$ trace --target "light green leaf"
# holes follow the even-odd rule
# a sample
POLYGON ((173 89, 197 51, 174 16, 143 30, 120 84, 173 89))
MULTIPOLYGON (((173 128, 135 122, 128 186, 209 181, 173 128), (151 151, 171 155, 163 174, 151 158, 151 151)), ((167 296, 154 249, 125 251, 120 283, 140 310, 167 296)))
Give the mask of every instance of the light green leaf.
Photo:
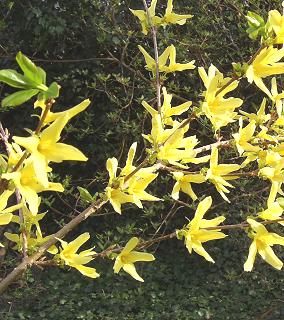
POLYGON ((14 93, 6 97, 2 100, 2 106, 4 107, 13 106, 17 106, 27 101, 32 97, 37 94, 38 94, 39 90, 35 89, 30 89, 28 90, 22 90, 14 93))
POLYGON ((16 57, 16 60, 18 64, 24 73, 24 75, 32 81, 33 81, 38 84, 45 84, 46 80, 46 74, 44 70, 36 66, 30 59, 20 52, 19 51, 16 57))
POLYGON ((55 82, 53 82, 48 88, 47 90, 39 94, 39 100, 44 100, 56 98, 60 95, 59 94, 60 86, 55 82))
POLYGON ((77 187, 78 190, 80 194, 80 197, 85 201, 89 203, 93 203, 94 202, 94 198, 93 197, 89 192, 87 189, 81 187, 77 187))
POLYGON ((2 69, 4 70, 0 70, 0 82, 3 82, 11 86, 12 87, 24 89, 28 89, 33 88, 35 84, 30 81, 24 76, 20 74, 14 70, 10 69, 2 69))

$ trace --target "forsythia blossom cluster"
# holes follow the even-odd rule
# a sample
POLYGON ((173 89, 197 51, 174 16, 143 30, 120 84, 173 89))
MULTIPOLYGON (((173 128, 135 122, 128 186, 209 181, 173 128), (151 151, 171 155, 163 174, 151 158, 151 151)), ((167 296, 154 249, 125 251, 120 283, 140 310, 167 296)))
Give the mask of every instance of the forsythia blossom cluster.
MULTIPOLYGON (((268 231, 264 225, 274 221, 283 226, 283 205, 277 195, 283 195, 282 186, 284 179, 284 91, 280 92, 279 80, 275 76, 284 74, 284 49, 277 46, 284 45, 284 17, 276 10, 271 10, 266 23, 258 14, 248 13, 249 35, 253 40, 261 35, 261 47, 247 63, 233 63, 234 71, 233 77, 226 77, 212 64, 207 68, 198 66, 198 74, 205 88, 201 96, 202 100, 196 105, 189 101, 176 105, 172 94, 168 93, 166 86, 161 87, 162 104, 157 94, 157 107, 143 100, 143 106, 151 118, 151 131, 142 135, 148 145, 146 159, 140 164, 135 165, 136 141, 130 146, 125 164, 121 168, 116 157, 108 158, 106 163, 109 179, 100 200, 111 204, 115 212, 122 214, 122 205, 128 203, 143 208, 143 201, 162 201, 148 191, 161 170, 168 172, 173 179, 172 199, 178 202, 181 192, 195 201, 203 198, 191 185, 197 183, 202 191, 205 184, 211 184, 225 201, 230 202, 230 189, 235 187, 231 181, 247 175, 266 180, 270 187, 266 206, 253 217, 248 217, 246 222, 239 224, 252 240, 244 267, 245 271, 252 271, 257 253, 270 265, 280 270, 284 264, 273 252, 272 245, 284 245, 284 237, 268 231), (242 79, 256 86, 265 96, 256 111, 240 110, 241 106, 250 106, 250 100, 244 104, 243 99, 236 97, 242 79), (212 139, 217 139, 211 145, 200 146, 203 139, 193 130, 191 122, 197 120, 203 123, 212 123, 212 139), (224 146, 232 148, 227 160, 220 160, 220 154, 225 157, 227 153, 221 151, 224 146), (233 134, 222 130, 232 124, 233 134), (222 141, 222 134, 229 136, 228 141, 222 141), (238 162, 233 162, 234 156, 238 162)), ((3 105, 17 106, 35 95, 39 96, 33 107, 41 110, 38 127, 27 136, 13 136, 11 142, 2 138, 8 155, 0 155, 0 225, 17 224, 19 233, 4 232, 6 239, 15 243, 14 249, 28 255, 52 238, 42 232, 40 224, 46 213, 41 213, 39 207, 41 202, 40 193, 46 191, 64 192, 63 184, 50 181, 53 164, 69 160, 76 161, 87 161, 87 157, 78 149, 61 141, 62 132, 70 120, 88 107, 90 103, 88 99, 65 111, 54 112, 52 106, 59 93, 59 87, 56 83, 46 86, 46 73, 19 52, 16 59, 24 74, 9 69, 0 71, 0 81, 22 90, 5 98, 3 105), (15 195, 17 199, 17 205, 7 205, 15 195), (17 209, 20 215, 14 214, 17 209)), ((113 269, 116 274, 122 269, 138 281, 144 281, 137 272, 134 263, 141 261, 149 262, 155 259, 152 254, 135 251, 137 247, 142 248, 137 237, 132 237, 123 248, 107 249, 100 254, 91 248, 78 251, 91 236, 86 232, 69 242, 59 239, 61 246, 52 245, 47 250, 56 264, 74 268, 87 277, 94 278, 100 277, 96 270, 88 264, 100 256, 115 258, 113 269)), ((205 220, 205 215, 212 205, 212 197, 208 196, 199 202, 193 218, 180 230, 175 231, 176 237, 183 240, 190 254, 194 251, 210 262, 215 262, 203 246, 206 242, 226 238, 226 234, 222 232, 227 226, 221 226, 225 219, 224 215, 205 220)), ((160 90, 159 73, 168 76, 173 73, 195 69, 195 60, 185 63, 176 63, 176 47, 171 44, 159 55, 155 47, 156 61, 142 46, 138 46, 145 59, 145 69, 151 72, 156 81, 158 93, 160 90)), ((157 27, 173 24, 183 25, 193 15, 173 13, 173 0, 168 0, 164 16, 156 15, 157 0, 152 0, 148 10, 130 10, 140 21, 143 34, 147 35, 151 28, 154 34, 157 27)), ((86 194, 93 210, 93 196, 86 194)))

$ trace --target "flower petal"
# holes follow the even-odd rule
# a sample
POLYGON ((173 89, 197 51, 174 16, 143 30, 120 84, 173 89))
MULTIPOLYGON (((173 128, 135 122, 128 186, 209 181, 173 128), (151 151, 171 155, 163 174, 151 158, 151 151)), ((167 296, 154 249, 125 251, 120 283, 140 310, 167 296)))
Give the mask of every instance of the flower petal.
POLYGON ((139 276, 139 274, 137 272, 135 267, 134 264, 124 264, 123 266, 123 270, 129 274, 135 279, 138 281, 143 282, 145 281, 139 276))
POLYGON ((136 237, 132 237, 127 243, 121 253, 122 254, 124 255, 130 253, 130 251, 132 251, 137 245, 139 241, 140 240, 136 237))
POLYGON ((251 271, 252 271, 255 259, 257 252, 257 248, 256 241, 253 241, 250 246, 249 250, 249 254, 247 259, 244 265, 244 271, 250 272, 251 271))

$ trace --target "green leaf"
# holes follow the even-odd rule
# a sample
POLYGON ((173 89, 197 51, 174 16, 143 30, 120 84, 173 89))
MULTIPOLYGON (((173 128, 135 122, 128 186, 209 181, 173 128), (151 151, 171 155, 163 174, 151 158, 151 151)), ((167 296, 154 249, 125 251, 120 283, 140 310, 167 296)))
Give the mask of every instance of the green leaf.
POLYGON ((263 37, 266 36, 267 30, 265 22, 263 18, 257 14, 253 12, 249 11, 246 17, 248 24, 249 28, 246 31, 251 39, 256 40, 259 36, 263 37))
POLYGON ((284 207, 284 198, 282 197, 278 197, 276 200, 283 209, 284 207))
POLYGON ((39 100, 44 100, 56 98, 60 95, 59 94, 60 86, 55 82, 53 82, 48 88, 47 90, 39 94, 39 100))
POLYGON ((30 89, 28 90, 22 90, 14 93, 6 97, 2 100, 2 106, 4 107, 13 106, 17 106, 27 101, 32 97, 37 94, 38 94, 39 90, 35 89, 30 89))
POLYGON ((78 190, 80 194, 80 197, 85 201, 89 203, 93 203, 94 202, 94 198, 93 197, 89 192, 87 189, 81 187, 77 187, 78 190))
POLYGON ((41 78, 41 82, 42 84, 46 84, 46 73, 42 68, 38 67, 37 68, 39 77, 41 78))
POLYGON ((46 80, 46 74, 44 70, 36 66, 30 59, 20 52, 17 53, 16 60, 17 62, 26 77, 38 84, 45 84, 46 80))
POLYGON ((3 69, 5 70, 0 70, 0 82, 3 82, 11 86, 12 87, 24 89, 29 89, 34 88, 34 83, 33 83, 28 79, 24 76, 20 74, 14 70, 10 69, 3 69))
POLYGON ((253 12, 249 11, 246 17, 246 18, 248 22, 249 27, 263 27, 265 24, 265 22, 263 18, 259 15, 253 12))

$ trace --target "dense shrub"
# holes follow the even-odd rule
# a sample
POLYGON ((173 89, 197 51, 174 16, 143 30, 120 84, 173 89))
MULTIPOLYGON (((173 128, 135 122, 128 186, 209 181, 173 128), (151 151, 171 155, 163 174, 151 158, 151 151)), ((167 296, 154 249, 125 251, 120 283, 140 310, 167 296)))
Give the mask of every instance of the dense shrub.
MULTIPOLYGON (((137 1, 28 1, 26 5, 19 1, 3 1, 0 29, 1 68, 14 67, 15 52, 21 50, 45 68, 50 78, 60 82, 63 94, 55 107, 59 110, 74 105, 86 96, 92 100, 92 107, 69 126, 64 139, 80 147, 91 159, 81 167, 80 172, 72 170, 73 164, 58 165, 61 176, 65 177, 66 191, 64 203, 60 198, 45 197, 45 203, 54 216, 47 222, 51 232, 73 213, 72 207, 81 206, 71 194, 77 185, 86 186, 93 192, 99 191, 97 187, 106 181, 105 161, 110 155, 123 159, 132 141, 142 141, 140 136, 141 128, 147 125, 147 116, 141 105, 141 100, 153 98, 154 90, 149 82, 142 55, 138 52, 137 45, 152 39, 142 38, 137 23, 127 9, 140 7, 137 1)), ((121 317, 128 319, 173 319, 258 319, 282 319, 280 303, 282 282, 279 274, 261 265, 261 271, 244 276, 238 267, 246 255, 244 241, 237 238, 211 250, 218 255, 218 263, 213 267, 197 257, 188 257, 180 244, 173 242, 169 248, 160 250, 159 264, 147 266, 146 284, 142 286, 114 277, 111 271, 102 279, 94 282, 82 279, 72 272, 64 274, 48 270, 41 275, 29 273, 23 281, 23 287, 8 295, 3 303, 3 319, 29 319, 36 316, 40 319, 114 319, 121 317), (241 305, 233 304, 237 299, 241 305), (66 285, 70 290, 67 294, 66 285)), ((258 47, 247 37, 244 15, 247 10, 265 12, 272 8, 280 9, 279 1, 216 1, 197 1, 176 0, 177 11, 190 12, 196 16, 182 28, 170 27, 159 39, 160 45, 175 44, 179 55, 188 61, 195 59, 198 66, 208 67, 212 60, 223 73, 231 73, 230 61, 245 61, 258 47)), ((121 218, 114 215, 101 216, 88 221, 88 228, 98 235, 98 245, 118 242, 133 234, 153 234, 169 211, 178 208, 167 198, 164 203, 146 205, 143 213, 130 206, 121 218)), ((236 191, 233 207, 224 204, 220 197, 217 208, 223 213, 229 212, 232 221, 239 216, 239 212, 255 211, 266 191, 260 182, 257 186, 252 178, 239 184, 240 192, 246 188, 252 191, 242 199, 236 191)), ((196 73, 192 73, 170 76, 167 86, 177 94, 176 101, 186 99, 198 101, 203 85, 197 81, 196 73)), ((27 112, 22 106, 17 113, 8 109, 0 111, 1 120, 16 133, 17 128, 27 125, 27 112)), ((178 211, 159 231, 164 232, 182 224, 183 220, 178 211)), ((205 123, 195 123, 196 128, 206 142, 212 134, 205 123)), ((250 86, 241 91, 257 101, 255 88, 250 86)), ((172 186, 165 177, 164 193, 170 193, 172 186)), ((4 85, 0 93, 2 98, 9 91, 4 85)), ((16 257, 10 256, 10 263, 16 257)), ((109 207, 105 214, 113 210, 109 207)), ((81 230, 85 230, 86 226, 82 225, 81 230)), ((9 259, 6 268, 10 268, 9 259)))

